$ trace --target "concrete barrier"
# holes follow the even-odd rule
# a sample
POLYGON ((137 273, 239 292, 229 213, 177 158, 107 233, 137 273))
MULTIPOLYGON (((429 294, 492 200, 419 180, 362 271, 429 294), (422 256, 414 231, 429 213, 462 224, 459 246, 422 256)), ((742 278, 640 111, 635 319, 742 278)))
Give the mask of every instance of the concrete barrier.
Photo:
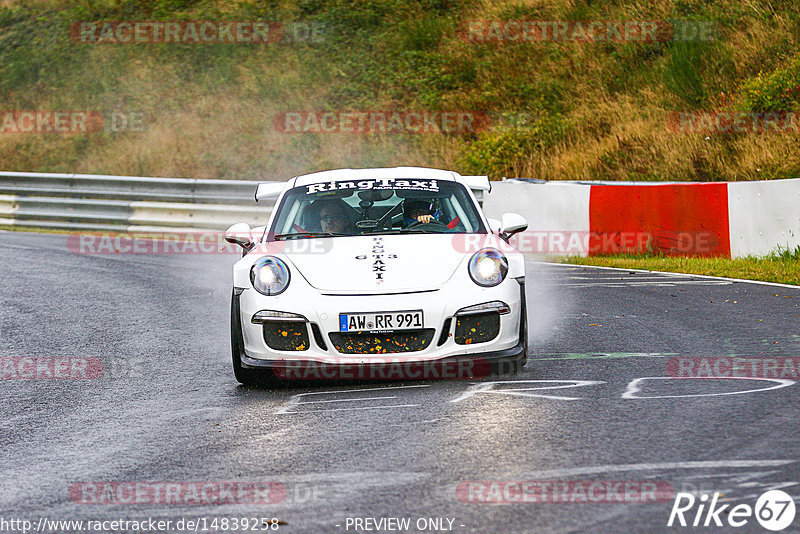
POLYGON ((591 185, 589 214, 591 235, 589 254, 628 253, 640 253, 646 251, 675 255, 718 256, 730 256, 730 238, 727 208, 727 187, 725 183, 688 183, 682 184, 630 185, 591 185))
POLYGON ((540 258, 555 255, 597 255, 654 251, 668 254, 731 257, 762 256, 781 248, 793 250, 800 245, 800 179, 774 181, 699 183, 563 182, 531 183, 515 180, 496 182, 484 201, 484 209, 488 216, 499 219, 503 212, 518 212, 529 220, 529 230, 514 238, 518 248, 531 257, 540 258))
POLYGON ((728 184, 728 213, 730 224, 731 255, 736 258, 749 255, 762 256, 780 247, 786 249, 793 250, 800 245, 800 178, 790 180, 747 182, 737 182, 728 184))

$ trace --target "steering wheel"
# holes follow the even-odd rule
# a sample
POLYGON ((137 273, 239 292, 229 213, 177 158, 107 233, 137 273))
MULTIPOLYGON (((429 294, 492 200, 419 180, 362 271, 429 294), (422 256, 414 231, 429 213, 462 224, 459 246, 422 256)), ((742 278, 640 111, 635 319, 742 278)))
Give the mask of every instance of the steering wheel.
POLYGON ((427 223, 424 223, 420 221, 414 221, 408 225, 405 229, 406 230, 414 228, 418 226, 430 226, 450 232, 452 230, 445 224, 435 219, 434 219, 427 223))

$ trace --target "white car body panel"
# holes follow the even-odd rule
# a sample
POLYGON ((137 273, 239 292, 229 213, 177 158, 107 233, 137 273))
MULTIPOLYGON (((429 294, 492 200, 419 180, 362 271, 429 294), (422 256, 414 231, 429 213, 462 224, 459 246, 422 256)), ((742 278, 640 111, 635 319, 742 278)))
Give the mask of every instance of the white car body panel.
MULTIPOLYGON (((494 233, 476 234, 452 233, 361 235, 341 237, 311 238, 282 241, 269 241, 266 229, 259 243, 234 266, 234 286, 237 292, 244 352, 248 362, 309 361, 337 364, 370 363, 381 357, 398 361, 427 361, 456 356, 502 351, 520 345, 524 307, 524 261, 522 255, 509 246, 494 233), (433 342, 421 350, 411 352, 380 354, 346 354, 337 352, 328 334, 339 331, 339 314, 400 311, 423 310, 424 328, 435 328, 433 342), (250 322, 253 315, 260 310, 273 310, 301 315, 319 327, 328 347, 324 350, 316 343, 309 330, 310 347, 305 351, 275 351, 266 345, 261 325, 250 322), (502 301, 510 307, 510 313, 501 315, 499 335, 490 341, 471 345, 455 344, 452 333, 444 343, 438 344, 443 326, 459 309, 492 301, 502 301), (292 278, 285 292, 268 297, 256 291, 250 283, 250 270, 255 261, 266 255, 276 256, 286 263, 292 278), (496 287, 481 287, 472 280, 468 272, 468 262, 475 252, 486 247, 500 249, 508 259, 508 275, 496 287)), ((409 167, 389 169, 345 169, 321 172, 294 178, 288 181, 276 202, 277 208, 288 190, 294 187, 340 180, 373 180, 391 178, 397 179, 454 181, 470 188, 455 172, 409 167)), ((487 229, 489 224, 471 191, 469 196, 487 229)), ((276 207, 267 228, 272 228, 276 207)))
POLYGON ((330 240, 331 250, 323 254, 304 253, 284 254, 312 286, 324 292, 337 292, 358 291, 367 293, 421 290, 441 286, 447 282, 463 259, 463 254, 446 252, 452 246, 453 236, 445 234, 418 235, 406 236, 392 236, 340 238, 330 240))

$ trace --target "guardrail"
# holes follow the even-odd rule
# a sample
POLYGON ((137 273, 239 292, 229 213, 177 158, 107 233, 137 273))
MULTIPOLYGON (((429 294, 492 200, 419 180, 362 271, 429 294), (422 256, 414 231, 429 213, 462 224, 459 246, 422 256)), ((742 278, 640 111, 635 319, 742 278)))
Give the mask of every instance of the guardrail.
POLYGON ((213 180, 72 174, 0 172, 0 224, 15 227, 94 231, 156 231, 185 229, 221 230, 236 222, 246 222, 254 226, 264 225, 268 221, 273 203, 263 201, 256 204, 254 195, 258 182, 238 180, 213 180))

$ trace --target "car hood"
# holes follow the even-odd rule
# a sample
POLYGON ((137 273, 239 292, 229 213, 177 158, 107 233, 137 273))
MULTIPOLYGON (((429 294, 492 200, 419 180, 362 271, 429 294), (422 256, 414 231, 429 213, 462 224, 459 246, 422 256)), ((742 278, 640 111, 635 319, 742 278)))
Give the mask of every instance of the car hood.
POLYGON ((464 259, 465 253, 459 250, 457 234, 407 234, 327 238, 316 240, 317 251, 301 246, 298 239, 281 252, 299 271, 309 284, 321 291, 340 294, 355 293, 382 293, 416 291, 437 289, 447 282, 464 259))

